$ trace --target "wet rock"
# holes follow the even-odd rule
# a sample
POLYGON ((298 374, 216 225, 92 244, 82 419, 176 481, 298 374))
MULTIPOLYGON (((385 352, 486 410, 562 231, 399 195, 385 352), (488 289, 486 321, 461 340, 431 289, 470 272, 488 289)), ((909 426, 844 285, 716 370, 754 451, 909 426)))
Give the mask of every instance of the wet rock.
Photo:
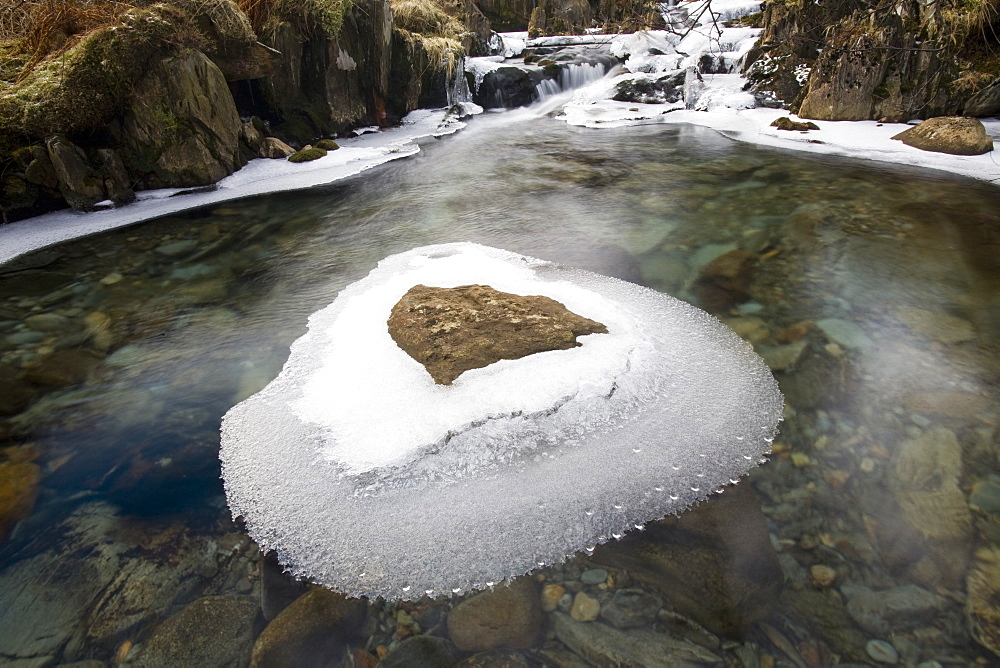
POLYGON ((738 249, 723 254, 702 267, 692 289, 701 306, 707 310, 718 312, 750 299, 749 291, 754 271, 754 256, 747 251, 738 249))
POLYGON ((1000 514, 1000 480, 994 479, 980 480, 974 484, 968 499, 969 506, 973 509, 988 513, 1000 514))
POLYGON ((182 239, 157 246, 154 250, 156 252, 169 257, 176 257, 192 251, 198 246, 198 241, 194 239, 182 239))
POLYGON ((583 592, 578 592, 575 596, 570 610, 570 614, 573 619, 578 622, 591 622, 598 618, 601 608, 600 602, 596 599, 583 592))
POLYGON ((88 211, 98 202, 105 199, 102 176, 91 165, 82 149, 74 144, 63 136, 54 136, 46 142, 49 157, 57 176, 60 190, 69 205, 75 210, 88 211))
POLYGON ((548 584, 543 587, 540 600, 543 612, 551 612, 556 610, 562 597, 567 592, 563 586, 556 584, 548 584))
POLYGON ((332 663, 346 648, 348 643, 358 632, 367 613, 367 606, 360 600, 347 598, 340 594, 318 587, 304 594, 275 617, 263 630, 253 646, 250 664, 253 668, 324 665, 332 663))
POLYGON ((857 628, 840 597, 833 595, 829 592, 786 589, 781 598, 782 609, 789 610, 800 619, 808 619, 813 621, 811 627, 836 653, 853 661, 864 662, 869 660, 865 651, 866 637, 857 628))
POLYGON ((247 596, 210 596, 197 599, 158 626, 150 637, 142 645, 141 651, 136 659, 129 662, 135 665, 152 668, 171 665, 197 666, 205 668, 247 664, 254 637, 254 623, 258 610, 256 598, 247 596))
POLYGON ((537 589, 533 581, 527 578, 519 578, 505 586, 499 586, 471 597, 458 605, 448 613, 447 628, 452 641, 460 651, 477 652, 499 648, 522 649, 532 647, 536 642, 542 626, 542 612, 537 589))
POLYGON ((595 562, 630 571, 631 576, 649 585, 672 608, 690 617, 708 629, 721 635, 739 637, 752 625, 770 614, 782 589, 783 577, 758 500, 749 485, 739 484, 676 517, 647 524, 645 530, 628 535, 620 541, 599 546, 592 557, 595 562))
POLYGON ((948 314, 932 312, 924 309, 907 307, 899 309, 897 313, 900 319, 911 329, 916 332, 945 344, 955 344, 970 340, 976 336, 971 324, 967 321, 948 314))
POLYGON ((934 391, 917 392, 906 395, 903 399, 903 405, 908 412, 926 415, 937 416, 959 420, 967 420, 975 417, 992 406, 990 400, 980 395, 967 392, 942 390, 934 391))
POLYGON ((847 611, 857 624, 868 632, 882 634, 914 627, 921 623, 929 620, 947 606, 947 599, 915 585, 910 584, 877 591, 863 586, 849 585, 841 588, 842 593, 847 597, 847 611))
POLYGON ((836 570, 828 566, 821 564, 817 564, 810 567, 809 572, 810 583, 818 589, 828 588, 832 586, 836 580, 837 574, 836 570))
POLYGON ((604 569, 588 569, 581 574, 580 581, 589 585, 596 585, 606 582, 609 573, 604 569))
POLYGON ((222 541, 216 533, 211 536, 197 533, 181 523, 141 526, 117 516, 113 506, 100 502, 82 505, 60 523, 37 532, 34 538, 53 547, 8 566, 0 574, 0 655, 12 659, 62 654, 64 661, 76 658, 82 648, 113 654, 124 638, 166 613, 179 600, 183 600, 221 568, 227 568, 237 553, 220 551, 222 541))
POLYGON ((458 663, 456 668, 529 668, 530 665, 525 656, 518 652, 506 650, 495 651, 478 654, 468 658, 458 663))
POLYGON ((544 296, 524 296, 501 292, 487 286, 474 285, 451 288, 432 288, 418 284, 410 289, 392 309, 388 324, 390 334, 399 347, 425 367, 437 383, 449 385, 464 371, 484 367, 503 359, 518 359, 538 352, 568 349, 582 345, 575 338, 588 334, 608 332, 604 325, 570 312, 561 303, 544 296))
POLYGON ((890 486, 908 524, 926 539, 930 556, 950 582, 954 583, 963 578, 972 540, 972 519, 959 483, 962 473, 962 450, 955 433, 943 427, 936 427, 925 432, 918 438, 903 442, 897 449, 890 486))
POLYGON ((848 349, 862 349, 870 347, 873 342, 858 325, 850 321, 833 318, 827 318, 816 321, 816 325, 830 341, 848 349))
POLYGON ((814 123, 809 121, 804 122, 792 121, 788 116, 775 119, 771 124, 772 127, 775 127, 780 130, 791 131, 799 131, 820 130, 819 126, 814 123))
POLYGON ((1000 582, 1000 548, 983 548, 976 552, 974 563, 966 582, 968 595, 966 603, 966 618, 973 637, 981 645, 1000 657, 1000 582))
POLYGON ((287 158, 295 153, 295 149, 275 137, 268 137, 263 139, 259 149, 259 155, 261 158, 274 159, 283 159, 287 158))
POLYGON ((29 461, 1 461, 0 466, 0 541, 4 538, 6 534, 15 523, 28 516, 34 507, 38 492, 38 484, 41 478, 41 470, 39 466, 29 461))
POLYGON ((575 653, 595 665, 604 666, 673 666, 682 665, 686 662, 712 664, 721 662, 721 658, 710 651, 687 641, 674 639, 668 635, 644 629, 635 629, 628 631, 618 630, 601 623, 584 623, 575 621, 565 614, 557 612, 552 615, 554 630, 557 638, 575 653))
POLYGON ((61 315, 49 313, 42 313, 26 317, 24 321, 25 324, 30 330, 49 333, 56 332, 66 329, 70 324, 69 319, 61 315))
POLYGON ((640 589, 623 589, 615 592, 612 598, 601 607, 600 616, 614 626, 623 629, 647 625, 655 619, 663 604, 661 599, 640 589))
POLYGON ((939 152, 957 155, 979 155, 993 150, 993 142, 982 123, 977 118, 961 117, 938 117, 931 118, 892 137, 910 146, 926 151, 939 152))
POLYGON ((808 342, 803 339, 794 343, 775 345, 762 344, 755 347, 756 352, 761 356, 772 371, 786 371, 794 367, 802 358, 808 346, 808 342))
POLYGON ((770 331, 766 322, 761 318, 753 316, 745 316, 743 317, 727 318, 722 321, 733 330, 739 336, 752 344, 756 345, 770 337, 770 331))
POLYGON ((866 652, 870 658, 878 663, 894 665, 899 661, 899 654, 892 645, 885 641, 874 639, 866 643, 866 652))
POLYGON ((453 646, 447 639, 428 635, 417 635, 403 640, 391 650, 378 664, 380 668, 410 668, 416 666, 431 668, 452 668, 456 664, 457 654, 453 646))
POLYGON ((624 79, 617 84, 612 99, 624 102, 651 104, 676 103, 682 99, 686 73, 682 71, 664 76, 656 77, 645 75, 634 75, 630 78, 624 79))
POLYGON ((36 393, 33 387, 20 377, 20 373, 12 367, 0 365, 0 416, 17 414, 26 408, 33 400, 36 393))
POLYGON ((259 568, 261 580, 260 597, 260 606, 265 620, 270 621, 297 599, 307 590, 307 584, 284 571, 274 551, 259 555, 259 568))
POLYGON ((61 387, 77 384, 84 381, 92 370, 99 364, 104 357, 95 351, 83 349, 68 349, 54 352, 26 371, 25 378, 29 381, 38 385, 53 387, 61 387))
POLYGON ((496 108, 511 108, 529 105, 537 99, 536 83, 532 78, 530 72, 519 67, 504 66, 486 74, 479 86, 473 93, 473 102, 487 109, 496 108))

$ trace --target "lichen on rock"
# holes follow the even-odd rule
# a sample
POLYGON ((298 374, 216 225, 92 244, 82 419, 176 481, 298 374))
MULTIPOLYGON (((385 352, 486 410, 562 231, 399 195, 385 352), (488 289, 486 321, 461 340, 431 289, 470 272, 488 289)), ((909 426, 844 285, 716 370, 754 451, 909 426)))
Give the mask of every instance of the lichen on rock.
POLYGON ((487 285, 469 285, 452 288, 442 288, 415 285, 396 303, 388 321, 389 333, 400 348, 424 366, 438 384, 449 385, 465 371, 486 366, 504 359, 513 360, 544 351, 564 350, 582 345, 576 337, 596 333, 608 333, 605 325, 570 312, 563 304, 545 296, 523 296, 498 291, 487 285))

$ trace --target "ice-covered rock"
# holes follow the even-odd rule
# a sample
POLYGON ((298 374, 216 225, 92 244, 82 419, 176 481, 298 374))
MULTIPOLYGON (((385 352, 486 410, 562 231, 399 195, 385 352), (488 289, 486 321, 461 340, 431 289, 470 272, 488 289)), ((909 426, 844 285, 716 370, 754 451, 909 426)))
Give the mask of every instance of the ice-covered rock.
POLYGON ((221 459, 230 507, 264 549, 274 549, 292 572, 348 594, 408 598, 481 588, 606 541, 646 521, 677 512, 739 478, 768 452, 782 411, 782 397, 767 367, 745 342, 707 313, 660 293, 618 280, 475 244, 457 243, 420 248, 387 258, 365 278, 344 289, 332 304, 310 316, 308 333, 294 343, 283 372, 264 390, 231 409, 223 419, 221 459), (579 315, 604 323, 609 333, 580 337, 581 347, 543 352, 466 371, 449 386, 436 385, 422 366, 394 344, 385 325, 393 305, 415 284, 450 287, 484 282, 503 292, 549 296, 579 315))

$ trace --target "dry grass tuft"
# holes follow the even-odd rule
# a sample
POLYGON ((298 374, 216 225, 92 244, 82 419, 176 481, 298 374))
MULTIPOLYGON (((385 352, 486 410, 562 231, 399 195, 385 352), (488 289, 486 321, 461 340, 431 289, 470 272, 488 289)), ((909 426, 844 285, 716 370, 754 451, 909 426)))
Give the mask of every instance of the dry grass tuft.
POLYGON ((431 0, 393 0, 391 4, 395 26, 402 29, 428 37, 459 39, 466 29, 459 19, 446 13, 442 8, 431 0))
POLYGON ((133 4, 118 0, 0 0, 0 42, 13 46, 15 51, 28 55, 24 70, 29 69, 49 55, 62 53, 79 41, 80 37, 96 28, 116 24, 126 12, 134 8, 133 4))

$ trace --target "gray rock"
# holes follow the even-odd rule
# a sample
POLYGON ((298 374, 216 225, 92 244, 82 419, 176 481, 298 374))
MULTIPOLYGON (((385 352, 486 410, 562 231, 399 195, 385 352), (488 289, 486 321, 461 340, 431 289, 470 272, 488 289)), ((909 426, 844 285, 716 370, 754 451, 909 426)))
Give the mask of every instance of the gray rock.
POLYGON ((584 584, 593 585, 604 583, 607 579, 609 573, 604 569, 597 568, 593 569, 588 569, 581 574, 580 579, 584 584))
POLYGON ((45 335, 43 333, 34 331, 26 331, 22 332, 15 332, 4 337, 5 342, 12 346, 31 345, 29 344, 39 343, 45 339, 45 335))
POLYGON ((845 320, 833 318, 827 318, 816 321, 817 326, 829 340, 845 348, 852 349, 862 349, 871 347, 872 341, 857 324, 845 320))
POLYGON ((542 626, 543 615, 537 588, 531 578, 519 578, 504 586, 499 586, 471 597, 458 605, 449 612, 447 620, 448 632, 456 647, 462 651, 476 652, 499 648, 522 649, 534 646, 542 626))
POLYGON ((31 330, 39 332, 57 332, 66 329, 70 323, 69 319, 61 315, 48 313, 42 313, 29 316, 24 320, 25 325, 31 330))
POLYGON ((754 349, 761 356, 772 371, 785 371, 794 367, 802 358, 808 346, 808 341, 803 339, 789 344, 760 344, 754 349))
POLYGON ((0 575, 0 656, 13 659, 53 655, 72 661, 84 645, 113 653, 123 639, 140 627, 164 615, 176 601, 190 595, 195 588, 203 585, 205 578, 234 556, 222 556, 219 538, 194 533, 181 524, 161 526, 154 537, 137 530, 134 523, 122 522, 111 505, 97 502, 81 506, 51 531, 59 538, 51 549, 10 565, 0 575), (118 536, 118 541, 110 541, 107 536, 118 536))
POLYGON ((287 666, 332 664, 346 648, 351 640, 359 633, 367 613, 367 605, 359 599, 349 599, 340 594, 317 587, 308 591, 276 616, 259 635, 253 647, 250 666, 257 668, 287 666))
POLYGON ((748 628, 768 615, 775 605, 783 585, 783 576, 759 502, 749 485, 739 484, 678 516, 647 524, 644 531, 631 533, 619 541, 599 546, 594 552, 593 561, 629 572, 632 577, 646 584, 673 609, 691 618, 714 633, 741 638, 748 628))
POLYGON ((138 657, 132 662, 138 666, 153 668, 171 665, 199 666, 205 668, 247 664, 254 638, 254 623, 258 610, 256 599, 250 596, 211 596, 197 599, 160 625, 142 645, 138 657))
POLYGON ((721 658, 708 650, 686 641, 675 639, 665 634, 643 629, 627 631, 618 630, 601 623, 580 623, 561 613, 557 612, 552 614, 554 630, 557 638, 578 655, 596 665, 665 666, 675 667, 696 664, 721 662, 721 658))
POLYGON ((628 628, 646 625, 655 619, 663 604, 661 599, 640 589, 623 589, 615 592, 614 596, 601 607, 601 617, 617 628, 628 628))
POLYGON ((989 513, 1000 513, 1000 481, 992 479, 987 479, 975 483, 968 499, 969 506, 978 510, 989 513))
POLYGON ((289 145, 274 137, 268 137, 262 140, 259 150, 259 154, 261 158, 274 159, 284 159, 295 153, 295 150, 289 145))
POLYGON ((166 57, 151 64, 146 75, 137 85, 122 121, 111 129, 117 135, 124 160, 132 172, 146 173, 144 185, 148 187, 185 187, 212 184, 240 168, 239 137, 242 126, 224 75, 201 51, 189 50, 178 55, 166 57))
POLYGON ((975 118, 953 116, 931 118, 892 137, 910 146, 926 151, 946 153, 956 155, 979 155, 993 150, 993 139, 987 134, 982 122, 975 118))
POLYGON ((410 668, 416 666, 431 668, 453 668, 457 659, 457 654, 451 643, 443 638, 426 635, 418 635, 403 640, 386 655, 378 665, 382 668, 410 668))
POLYGON ((866 652, 871 659, 879 663, 894 665, 898 663, 899 657, 898 653, 894 647, 889 643, 882 640, 874 639, 868 641, 866 645, 866 652))
POLYGON ((865 630, 872 633, 884 634, 913 627, 924 621, 931 619, 941 610, 947 606, 947 600, 940 596, 916 585, 908 584, 889 589, 876 591, 866 587, 853 585, 842 587, 841 591, 847 598, 847 610, 851 617, 865 630))
POLYGON ((194 239, 185 239, 163 244, 155 248, 155 251, 169 257, 175 257, 194 250, 198 246, 198 241, 194 239))
POLYGON ((57 176, 60 190, 67 202, 73 209, 85 211, 92 209, 95 204, 106 198, 102 176, 89 162, 83 150, 62 136, 57 135, 46 142, 49 158, 57 176))

